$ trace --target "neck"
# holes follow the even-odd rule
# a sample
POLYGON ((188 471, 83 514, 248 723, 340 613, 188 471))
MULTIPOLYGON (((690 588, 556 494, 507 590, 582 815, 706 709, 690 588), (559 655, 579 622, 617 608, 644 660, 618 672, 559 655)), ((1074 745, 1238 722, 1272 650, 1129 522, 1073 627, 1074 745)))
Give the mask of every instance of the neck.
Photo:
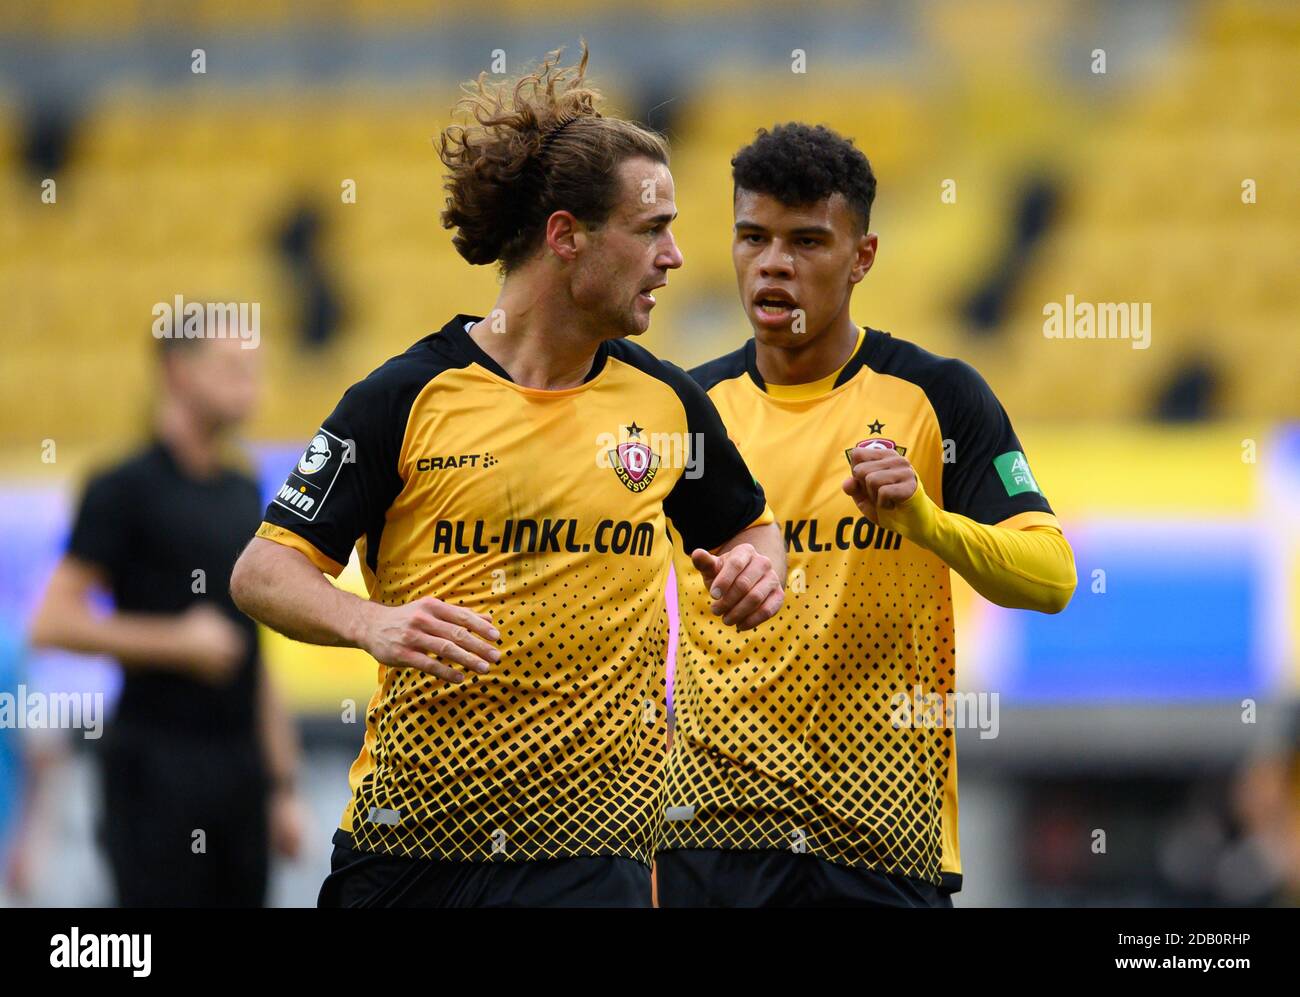
POLYGON ((765 383, 781 385, 805 384, 825 378, 845 364, 851 356, 857 342, 859 331, 846 311, 822 333, 796 346, 780 346, 766 344, 756 337, 756 360, 759 372, 765 383))
POLYGON ((156 426, 157 434, 177 462, 188 475, 200 479, 213 477, 221 471, 222 432, 205 425, 192 410, 173 396, 165 396, 160 405, 156 426))
POLYGON ((505 369, 514 382, 522 386, 546 390, 560 390, 580 385, 589 372, 603 337, 584 322, 580 311, 565 288, 530 279, 528 275, 521 274, 506 280, 492 313, 470 329, 469 335, 480 348, 505 369))

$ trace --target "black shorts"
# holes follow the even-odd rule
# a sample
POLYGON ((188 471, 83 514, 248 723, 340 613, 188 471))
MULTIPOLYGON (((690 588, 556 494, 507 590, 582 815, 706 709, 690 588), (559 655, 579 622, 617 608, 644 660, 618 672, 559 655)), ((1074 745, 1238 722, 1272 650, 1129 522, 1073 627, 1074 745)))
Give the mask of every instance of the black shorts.
POLYGON ((436 861, 363 852, 353 849, 348 834, 342 830, 335 832, 330 875, 323 881, 318 900, 319 907, 651 907, 650 869, 635 860, 623 857, 591 856, 520 862, 466 862, 436 861))
POLYGON ((252 738, 225 739, 193 738, 118 728, 104 739, 101 759, 103 807, 99 816, 99 835, 107 854, 120 907, 258 907, 265 903, 269 858, 266 782, 260 748, 252 738))
POLYGON ((787 851, 681 850, 660 851, 655 858, 659 906, 664 907, 826 907, 849 906, 921 907, 952 908, 951 894, 932 884, 902 876, 839 866, 810 854, 787 851))

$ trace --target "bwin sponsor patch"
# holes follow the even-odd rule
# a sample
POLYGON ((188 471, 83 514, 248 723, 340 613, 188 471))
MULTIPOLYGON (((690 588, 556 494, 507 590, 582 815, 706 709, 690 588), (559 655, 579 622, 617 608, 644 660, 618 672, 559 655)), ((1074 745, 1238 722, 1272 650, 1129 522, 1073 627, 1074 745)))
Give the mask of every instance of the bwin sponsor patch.
POLYGON ((313 437, 286 481, 276 493, 273 502, 309 522, 314 521, 328 497, 344 463, 355 463, 352 441, 342 439, 322 428, 313 437))

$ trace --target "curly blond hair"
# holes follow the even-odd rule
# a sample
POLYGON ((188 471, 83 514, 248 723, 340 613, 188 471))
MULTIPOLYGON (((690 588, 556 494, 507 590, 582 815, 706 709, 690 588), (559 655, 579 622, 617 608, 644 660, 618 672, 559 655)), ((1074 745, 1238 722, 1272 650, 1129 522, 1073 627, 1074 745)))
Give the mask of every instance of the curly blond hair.
POLYGON ((448 195, 441 219, 444 228, 457 230, 452 241, 461 256, 472 264, 499 263, 506 273, 530 257, 542 240, 547 218, 556 210, 567 210, 584 223, 597 228, 607 220, 619 196, 617 168, 627 158, 644 157, 667 165, 670 153, 663 137, 634 123, 600 113, 601 95, 586 79, 589 52, 584 42, 577 66, 559 66, 560 50, 551 51, 538 69, 511 81, 489 82, 485 72, 462 86, 464 94, 455 107, 468 123, 450 125, 439 137, 439 155, 448 172, 444 187, 448 195))

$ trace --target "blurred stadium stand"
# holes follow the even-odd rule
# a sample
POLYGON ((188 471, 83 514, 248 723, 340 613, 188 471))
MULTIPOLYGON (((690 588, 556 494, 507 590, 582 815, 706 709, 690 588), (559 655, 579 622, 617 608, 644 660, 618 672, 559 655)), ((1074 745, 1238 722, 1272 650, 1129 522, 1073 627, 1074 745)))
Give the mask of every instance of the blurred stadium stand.
MULTIPOLYGON (((1292 169, 1300 124, 1294 89, 1300 18, 1283 4, 1188 7, 1184 35, 1134 69, 1112 54, 1106 77, 1088 73, 1089 45, 1071 61, 1047 58, 1039 7, 1004 3, 980 11, 981 31, 953 28, 954 5, 936 4, 914 29, 932 35, 936 72, 900 59, 884 67, 811 68, 806 75, 704 66, 672 89, 680 241, 688 262, 662 300, 648 343, 689 363, 716 355, 746 332, 732 301, 727 160, 760 124, 796 118, 824 122, 858 138, 881 178, 875 226, 882 234, 881 259, 859 296, 860 319, 973 361, 1019 419, 1136 418, 1153 411, 1156 398, 1192 355, 1203 356, 1223 389, 1210 416, 1252 418, 1300 413, 1294 366, 1275 359, 1292 340, 1300 289, 1300 193, 1292 169), (1059 177, 1064 205, 1024 260, 994 338, 972 338, 961 306, 1006 249, 1021 185, 1045 167, 1059 177), (1158 348, 1112 360, 1128 344, 1062 344, 1039 335, 1044 301, 1151 302, 1158 348), (1025 48, 988 58, 989 36, 1023 40, 1025 48), (1256 182, 1260 204, 1242 204, 1241 183, 1256 182), (957 180, 957 204, 938 198, 944 179, 957 180)), ((77 106, 54 111, 10 84, 0 116, 0 292, 11 305, 5 320, 5 397, 19 399, 0 434, 6 445, 41 436, 111 443, 138 430, 133 398, 147 369, 149 308, 189 288, 217 288, 261 303, 277 391, 256 429, 279 440, 300 437, 305 414, 327 411, 343 379, 410 344, 451 308, 484 307, 492 298, 493 274, 462 266, 437 222, 441 179, 431 141, 446 119, 456 77, 367 92, 350 83, 327 90, 281 82, 271 92, 220 72, 214 45, 208 74, 170 87, 104 88, 77 106), (300 199, 319 211, 323 253, 337 274, 349 316, 329 356, 301 355, 289 278, 273 261, 276 228, 300 199), (58 209, 35 196, 46 175, 57 181, 58 209), (340 203, 342 180, 356 180, 358 204, 340 203)), ((52 31, 73 45, 112 7, 117 27, 145 23, 154 4, 124 3, 33 6, 9 9, 10 31, 52 31)), ((195 28, 275 25, 289 4, 197 4, 195 28)), ((401 19, 416 7, 342 3, 318 6, 338 16, 401 19)), ((594 73, 616 96, 636 88, 597 47, 594 73)), ((172 60, 187 68, 189 50, 173 45, 172 60)))

